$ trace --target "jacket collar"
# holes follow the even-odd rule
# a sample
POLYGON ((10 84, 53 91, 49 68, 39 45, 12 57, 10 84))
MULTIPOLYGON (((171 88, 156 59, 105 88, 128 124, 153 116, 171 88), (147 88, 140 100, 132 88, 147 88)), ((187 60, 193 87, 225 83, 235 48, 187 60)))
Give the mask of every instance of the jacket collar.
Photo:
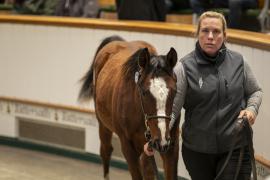
POLYGON ((217 65, 221 64, 224 60, 226 53, 227 49, 224 43, 222 45, 220 49, 219 50, 218 54, 214 57, 207 56, 203 51, 199 44, 198 40, 196 43, 195 54, 195 58, 198 64, 212 64, 217 65))

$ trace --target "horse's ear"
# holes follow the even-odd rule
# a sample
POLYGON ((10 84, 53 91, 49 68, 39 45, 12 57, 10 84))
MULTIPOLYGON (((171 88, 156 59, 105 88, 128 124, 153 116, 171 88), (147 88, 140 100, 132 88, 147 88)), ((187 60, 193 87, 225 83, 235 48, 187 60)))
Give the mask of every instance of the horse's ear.
POLYGON ((149 53, 148 48, 142 48, 144 49, 140 49, 138 61, 139 66, 144 69, 149 62, 150 58, 150 54, 149 53))
POLYGON ((169 64, 172 68, 176 65, 177 61, 177 53, 174 48, 171 48, 167 55, 167 60, 169 64))

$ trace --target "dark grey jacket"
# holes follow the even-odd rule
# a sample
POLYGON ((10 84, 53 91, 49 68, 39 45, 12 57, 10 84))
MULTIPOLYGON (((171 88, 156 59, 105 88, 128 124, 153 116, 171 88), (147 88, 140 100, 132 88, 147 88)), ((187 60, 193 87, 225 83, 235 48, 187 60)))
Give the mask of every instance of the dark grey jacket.
MULTIPOLYGON (((224 45, 216 59, 212 59, 205 56, 198 47, 192 52, 183 58, 180 63, 176 66, 175 71, 177 78, 177 94, 174 102, 173 117, 177 117, 183 105, 185 112, 185 121, 182 128, 183 144, 190 149, 198 152, 209 153, 220 153, 228 151, 232 145, 233 137, 232 133, 235 121, 241 110, 246 109, 252 110, 256 116, 261 102, 262 92, 248 65, 244 61, 242 55, 236 52, 226 49, 224 45)), ((238 141, 237 146, 245 145, 246 141, 238 141)))

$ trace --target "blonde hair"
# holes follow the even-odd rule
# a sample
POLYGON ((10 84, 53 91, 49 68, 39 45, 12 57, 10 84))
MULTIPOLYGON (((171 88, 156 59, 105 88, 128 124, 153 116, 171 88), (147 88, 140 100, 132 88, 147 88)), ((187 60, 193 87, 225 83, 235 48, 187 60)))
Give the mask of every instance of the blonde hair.
POLYGON ((207 11, 205 12, 199 17, 198 24, 196 32, 197 37, 198 35, 201 27, 201 23, 203 19, 208 18, 216 18, 221 20, 223 27, 222 26, 223 33, 225 33, 227 28, 227 24, 224 16, 223 15, 223 14, 217 12, 211 11, 207 11))

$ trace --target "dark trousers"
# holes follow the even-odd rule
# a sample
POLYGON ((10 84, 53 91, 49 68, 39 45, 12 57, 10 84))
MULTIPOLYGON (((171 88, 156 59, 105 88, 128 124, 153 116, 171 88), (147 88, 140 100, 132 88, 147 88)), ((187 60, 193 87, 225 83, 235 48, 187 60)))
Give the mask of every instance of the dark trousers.
MULTIPOLYGON (((182 148, 182 156, 187 170, 192 179, 193 180, 214 180, 217 175, 222 167, 227 157, 228 153, 216 154, 209 154, 197 152, 191 150, 187 148, 183 145, 182 148)), ((239 157, 240 149, 235 149, 237 150, 234 150, 230 159, 227 165, 222 174, 218 180, 233 180, 235 176, 239 157)), ((249 151, 248 147, 245 147, 242 163, 242 165, 237 180, 250 180, 252 166, 251 165, 251 160, 249 151)))

